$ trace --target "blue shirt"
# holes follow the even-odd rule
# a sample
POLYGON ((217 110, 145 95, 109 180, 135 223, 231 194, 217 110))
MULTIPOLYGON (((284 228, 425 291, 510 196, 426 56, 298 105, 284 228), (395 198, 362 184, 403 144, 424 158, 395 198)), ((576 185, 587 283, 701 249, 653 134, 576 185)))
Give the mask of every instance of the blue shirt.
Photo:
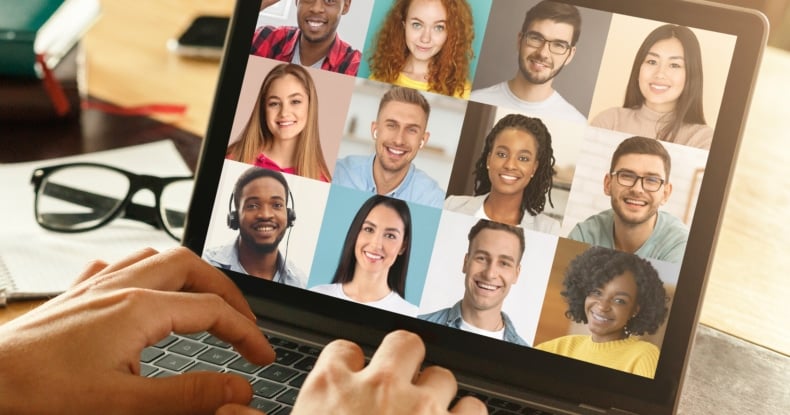
MULTIPOLYGON (((417 317, 423 320, 444 325, 458 329, 460 329, 462 323, 461 304, 462 300, 459 300, 456 304, 451 307, 439 310, 428 314, 420 315, 417 317)), ((511 321, 505 312, 501 312, 502 319, 504 324, 504 333, 503 340, 507 342, 513 343, 525 346, 530 346, 525 340, 518 335, 511 321)))
MULTIPOLYGON (((650 236, 634 254, 646 258, 651 258, 674 263, 681 262, 684 254, 688 237, 688 228, 678 219, 665 211, 658 211, 658 218, 650 236)), ((611 208, 590 217, 574 227, 568 236, 571 239, 606 248, 614 249, 614 212, 611 208)))
MULTIPOLYGON (((250 275, 243 267, 239 261, 238 250, 238 238, 229 244, 209 249, 203 253, 203 258, 212 265, 219 268, 233 271, 250 275)), ((300 288, 305 288, 306 284, 306 279, 302 272, 290 261, 286 261, 283 265, 283 258, 278 250, 276 264, 276 271, 272 281, 300 288)))
MULTIPOLYGON (((413 162, 402 182, 391 192, 385 195, 391 197, 442 209, 444 201, 445 192, 434 179, 415 167, 413 162)), ((378 193, 373 175, 373 163, 376 155, 365 156, 357 155, 351 155, 337 161, 332 182, 344 186, 373 193, 378 193)))

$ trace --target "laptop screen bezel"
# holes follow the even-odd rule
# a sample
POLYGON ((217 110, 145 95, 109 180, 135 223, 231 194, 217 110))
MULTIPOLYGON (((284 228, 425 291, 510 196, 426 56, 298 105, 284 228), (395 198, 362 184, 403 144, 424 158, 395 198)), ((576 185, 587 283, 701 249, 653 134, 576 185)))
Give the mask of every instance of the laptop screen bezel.
MULTIPOLYGON (((737 40, 705 173, 669 318, 655 379, 647 379, 563 357, 486 338, 411 318, 227 271, 230 278, 246 293, 257 293, 248 297, 258 313, 266 317, 332 336, 340 333, 355 341, 374 346, 386 332, 399 328, 419 333, 426 342, 430 361, 519 390, 562 398, 574 395, 580 404, 603 408, 615 408, 637 413, 672 413, 675 408, 698 317, 709 270, 754 84, 766 39, 767 23, 760 13, 731 7, 684 1, 568 0, 569 4, 608 12, 645 18, 735 35, 737 40)), ((207 133, 203 143, 196 176, 196 189, 217 189, 236 107, 249 55, 249 43, 256 24, 260 0, 238 0, 230 26, 207 133)), ((199 254, 203 251, 215 196, 214 191, 196 191, 192 196, 183 245, 199 254)))

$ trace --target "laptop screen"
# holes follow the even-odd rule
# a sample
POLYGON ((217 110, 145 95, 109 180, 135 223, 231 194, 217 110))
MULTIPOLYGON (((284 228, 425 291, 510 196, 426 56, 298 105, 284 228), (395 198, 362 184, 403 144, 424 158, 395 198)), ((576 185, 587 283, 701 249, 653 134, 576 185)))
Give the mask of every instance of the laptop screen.
MULTIPOLYGON (((610 1, 540 2, 531 0, 334 2, 318 1, 282 2, 261 11, 255 23, 247 14, 258 6, 238 3, 199 174, 185 243, 248 287, 246 294, 284 301, 288 306, 383 329, 401 327, 417 330, 439 348, 461 353, 467 369, 495 365, 483 374, 512 385, 540 389, 532 381, 541 375, 550 391, 568 375, 603 375, 625 395, 666 406, 664 394, 676 393, 696 316, 760 49, 745 50, 764 41, 753 20, 739 27, 726 24, 742 14, 712 8, 708 19, 694 17, 695 5, 684 4, 682 14, 660 5, 610 1), (749 65, 739 64, 734 56, 744 56, 749 65), (495 353, 481 359, 480 349, 495 353)), ((590 395, 603 384, 581 379, 576 381, 590 395)))

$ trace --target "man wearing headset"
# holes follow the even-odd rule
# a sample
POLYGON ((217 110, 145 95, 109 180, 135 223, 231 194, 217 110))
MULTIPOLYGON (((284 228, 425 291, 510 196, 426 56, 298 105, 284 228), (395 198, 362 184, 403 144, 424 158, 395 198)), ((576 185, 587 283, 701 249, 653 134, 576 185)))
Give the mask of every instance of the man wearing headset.
POLYGON ((351 155, 337 161, 332 183, 442 209, 445 192, 434 179, 415 167, 412 161, 428 141, 430 134, 426 129, 430 111, 430 105, 422 94, 413 89, 395 86, 382 96, 379 107, 376 121, 371 122, 371 132, 375 145, 375 154, 367 156, 351 155))
POLYGON ((297 287, 305 288, 306 278, 303 273, 281 255, 278 247, 286 232, 293 225, 295 218, 294 210, 288 207, 289 198, 293 207, 293 200, 285 177, 277 171, 255 167, 251 167, 240 175, 236 182, 231 198, 227 220, 227 224, 231 229, 240 231, 238 237, 229 244, 209 249, 204 252, 203 258, 214 266, 297 287))

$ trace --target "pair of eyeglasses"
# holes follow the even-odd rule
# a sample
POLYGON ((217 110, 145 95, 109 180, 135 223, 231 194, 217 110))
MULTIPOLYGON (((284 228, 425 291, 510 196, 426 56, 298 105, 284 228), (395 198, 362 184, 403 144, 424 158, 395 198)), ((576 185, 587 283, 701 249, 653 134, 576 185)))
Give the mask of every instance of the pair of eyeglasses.
POLYGON ((72 233, 88 231, 104 226, 118 217, 142 222, 163 230, 178 241, 182 238, 186 220, 186 212, 190 201, 194 180, 192 176, 162 177, 135 174, 112 166, 94 163, 70 163, 35 169, 31 179, 35 193, 35 215, 37 223, 44 228, 54 231, 72 233), (153 192, 154 200, 146 203, 132 201, 133 197, 143 188, 153 192))
POLYGON ((569 43, 561 40, 547 40, 544 36, 537 32, 533 31, 530 31, 522 33, 522 37, 526 42, 530 46, 538 49, 542 48, 548 42, 550 52, 557 55, 564 55, 570 50, 571 46, 569 43))
POLYGON ((650 192, 655 192, 661 189, 665 182, 665 179, 655 176, 641 176, 629 171, 620 170, 610 173, 610 175, 615 176, 618 183, 623 186, 628 187, 634 187, 639 180, 641 184, 644 190, 650 192))

